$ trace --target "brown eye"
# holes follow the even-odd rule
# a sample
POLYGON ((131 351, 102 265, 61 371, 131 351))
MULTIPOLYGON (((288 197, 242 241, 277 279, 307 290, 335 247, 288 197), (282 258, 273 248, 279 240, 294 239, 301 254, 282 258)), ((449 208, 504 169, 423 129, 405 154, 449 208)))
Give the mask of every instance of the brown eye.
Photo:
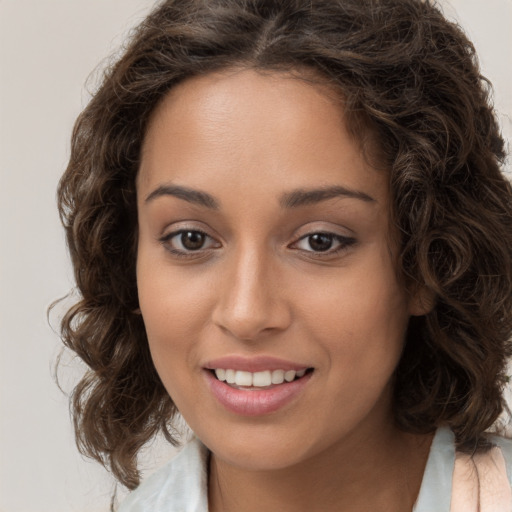
POLYGON ((322 233, 316 233, 307 237, 307 241, 311 250, 318 252, 322 252, 327 251, 333 246, 334 237, 332 234, 322 233))
POLYGON ((302 237, 291 246, 293 247, 307 253, 316 254, 335 255, 347 249, 355 244, 356 242, 355 238, 342 236, 334 233, 324 232, 314 232, 302 237))
POLYGON ((180 229, 162 237, 160 241, 166 249, 177 256, 184 255, 182 256, 191 255, 194 253, 202 254, 204 250, 219 248, 220 244, 214 239, 205 233, 199 230, 189 229, 180 229))
POLYGON ((204 245, 207 236, 203 233, 198 231, 183 231, 180 236, 180 242, 184 249, 192 251, 201 249, 204 245))

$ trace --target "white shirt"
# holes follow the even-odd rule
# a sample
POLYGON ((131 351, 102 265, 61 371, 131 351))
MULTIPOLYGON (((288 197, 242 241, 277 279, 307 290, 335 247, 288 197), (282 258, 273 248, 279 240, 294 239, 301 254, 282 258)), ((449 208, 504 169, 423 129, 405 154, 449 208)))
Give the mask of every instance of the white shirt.
MULTIPOLYGON (((184 447, 180 453, 145 481, 125 499, 118 512, 208 512, 207 479, 208 451, 199 440, 195 439, 184 447)), ((455 453, 454 434, 447 428, 439 428, 434 437, 430 450, 419 494, 413 512, 450 512, 452 492, 452 479, 455 463, 455 453)), ((498 437, 492 437, 492 442, 501 448, 505 461, 508 483, 512 486, 512 441, 498 437)), ((496 512, 510 512, 500 507, 496 512)))

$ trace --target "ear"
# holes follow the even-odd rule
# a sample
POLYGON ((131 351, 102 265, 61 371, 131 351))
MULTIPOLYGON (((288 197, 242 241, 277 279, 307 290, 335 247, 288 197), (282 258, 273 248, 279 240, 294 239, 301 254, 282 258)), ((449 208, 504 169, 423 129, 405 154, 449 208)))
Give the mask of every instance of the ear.
POLYGON ((422 316, 427 314, 431 312, 435 307, 436 299, 434 291, 430 289, 425 285, 419 286, 414 290, 411 293, 409 301, 409 314, 412 316, 422 316))

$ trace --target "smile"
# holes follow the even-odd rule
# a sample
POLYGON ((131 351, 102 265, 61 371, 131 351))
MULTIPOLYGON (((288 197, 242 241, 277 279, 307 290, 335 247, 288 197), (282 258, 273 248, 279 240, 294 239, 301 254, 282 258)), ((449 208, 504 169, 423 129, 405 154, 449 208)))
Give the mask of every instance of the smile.
POLYGON ((272 371, 268 370, 253 372, 230 369, 219 368, 214 370, 214 374, 219 381, 242 388, 247 388, 251 389, 258 388, 267 388, 273 385, 280 385, 286 382, 291 382, 302 377, 306 374, 307 369, 305 368, 297 371, 293 370, 289 370, 277 369, 272 371))
POLYGON ((204 374, 209 389, 215 399, 228 412, 243 416, 259 416, 275 413, 298 400, 306 390, 314 372, 314 368, 300 367, 286 369, 277 367, 275 363, 270 365, 273 369, 263 369, 260 362, 253 371, 229 368, 229 364, 223 368, 220 364, 204 369, 204 374))

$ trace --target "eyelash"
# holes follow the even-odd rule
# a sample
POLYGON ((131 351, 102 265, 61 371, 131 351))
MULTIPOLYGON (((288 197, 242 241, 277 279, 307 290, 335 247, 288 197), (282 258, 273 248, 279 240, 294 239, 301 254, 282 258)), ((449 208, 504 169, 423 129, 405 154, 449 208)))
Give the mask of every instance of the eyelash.
MULTIPOLYGON (((356 239, 352 237, 348 237, 325 231, 314 231, 316 232, 309 233, 303 236, 289 247, 297 246, 302 241, 310 239, 315 236, 324 236, 330 238, 331 242, 336 242, 340 245, 335 249, 329 248, 324 251, 316 251, 312 250, 298 249, 308 254, 309 257, 319 258, 336 256, 347 250, 356 243, 356 239)), ((309 244, 311 248, 311 239, 309 244)))
POLYGON ((165 235, 158 240, 163 244, 165 248, 175 256, 179 258, 193 258, 199 256, 200 252, 206 250, 202 247, 197 250, 183 250, 174 248, 171 243, 172 239, 186 233, 190 233, 199 234, 207 239, 215 240, 205 232, 199 229, 187 229, 186 228, 177 230, 165 235))
MULTIPOLYGON (((308 254, 309 257, 318 258, 322 258, 336 256, 345 251, 356 243, 356 238, 348 237, 325 231, 316 231, 304 235, 295 242, 289 245, 288 247, 308 254), (332 242, 336 242, 340 245, 335 249, 329 248, 323 251, 308 250, 297 248, 298 243, 318 235, 328 237, 332 242)), ((186 249, 177 249, 172 246, 172 239, 179 236, 189 233, 198 234, 210 240, 215 240, 205 232, 199 229, 179 229, 163 236, 159 240, 170 253, 179 258, 196 258, 201 255, 204 255, 204 251, 213 248, 217 248, 221 245, 217 243, 217 247, 201 247, 196 250, 186 249)))

